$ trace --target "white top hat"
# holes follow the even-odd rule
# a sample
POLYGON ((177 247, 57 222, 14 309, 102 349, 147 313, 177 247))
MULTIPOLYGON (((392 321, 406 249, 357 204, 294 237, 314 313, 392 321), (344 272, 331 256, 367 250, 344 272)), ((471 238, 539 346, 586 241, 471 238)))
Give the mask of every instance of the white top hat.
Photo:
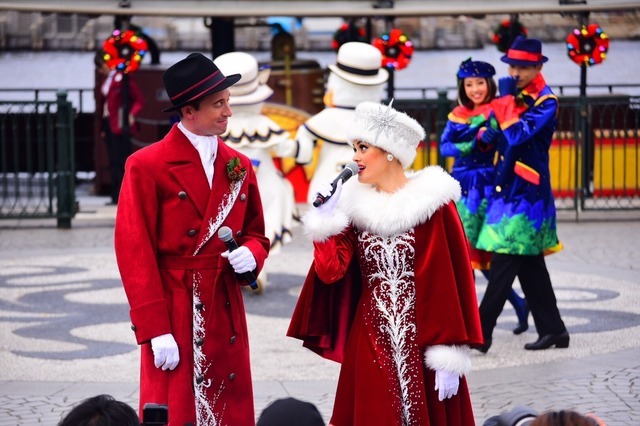
POLYGON ((270 68, 259 70, 257 60, 250 54, 243 52, 231 52, 219 56, 214 61, 215 65, 221 70, 224 75, 237 74, 241 74, 241 79, 234 85, 229 88, 231 94, 230 105, 248 105, 263 102, 273 94, 273 90, 266 84, 270 73, 270 68))
POLYGON ((359 42, 346 42, 338 50, 336 65, 331 64, 328 66, 331 71, 340 77, 355 84, 362 85, 376 85, 384 83, 388 80, 389 75, 386 69, 381 68, 382 62, 382 54, 377 48, 367 43, 359 42))
POLYGON ((356 140, 368 143, 394 155, 406 170, 412 164, 416 156, 416 152, 419 142, 425 138, 425 130, 418 122, 404 113, 396 110, 391 107, 393 100, 387 105, 371 102, 363 102, 358 105, 355 112, 355 116, 349 128, 347 136, 349 144, 353 145, 356 140))

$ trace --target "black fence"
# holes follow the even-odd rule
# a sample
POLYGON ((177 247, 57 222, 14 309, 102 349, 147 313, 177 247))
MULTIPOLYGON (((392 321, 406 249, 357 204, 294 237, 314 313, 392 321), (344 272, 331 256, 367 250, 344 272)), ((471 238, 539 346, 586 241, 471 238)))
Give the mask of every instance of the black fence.
POLYGON ((71 228, 71 220, 75 213, 74 118, 73 109, 64 92, 59 92, 56 101, 0 101, 0 218, 56 218, 58 228, 71 228))
MULTIPOLYGON (((83 98, 93 94, 93 89, 72 89, 67 94, 46 90, 25 90, 28 100, 10 101, 0 99, 0 218, 57 217, 59 227, 70 226, 70 219, 75 215, 75 170, 95 170, 97 157, 93 151, 97 148, 94 112, 83 109, 83 98), (54 93, 57 99, 49 100, 54 93)), ((560 100, 557 129, 550 153, 550 168, 557 209, 577 212, 592 210, 640 210, 640 96, 615 94, 616 85, 602 85, 599 93, 582 98, 573 94, 575 87, 559 88, 560 100)), ((449 113, 455 105, 451 89, 397 89, 394 107, 407 112, 422 124, 426 131, 426 140, 422 143, 414 167, 419 168, 438 163, 448 169, 453 160, 440 157, 438 146, 449 113), (419 90, 418 97, 402 96, 410 90, 419 90)), ((16 90, 0 90, 0 97, 15 96, 16 90)))

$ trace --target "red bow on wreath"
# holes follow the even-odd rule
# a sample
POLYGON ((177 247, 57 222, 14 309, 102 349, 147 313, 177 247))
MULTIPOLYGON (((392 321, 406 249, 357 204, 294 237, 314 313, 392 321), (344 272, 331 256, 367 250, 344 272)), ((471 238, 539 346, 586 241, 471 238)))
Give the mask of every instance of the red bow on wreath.
POLYGON ((609 46, 609 37, 603 31, 598 24, 591 24, 580 29, 575 29, 568 35, 566 40, 569 58, 574 62, 579 65, 585 64, 590 66, 601 63, 606 57, 609 46))
POLYGON ((414 51, 414 47, 408 36, 399 29, 392 29, 389 33, 385 33, 380 37, 374 39, 372 45, 379 49, 382 54, 382 66, 386 68, 393 68, 396 70, 404 69, 410 62, 414 51))
POLYGON ((148 48, 147 42, 134 31, 130 30, 122 32, 116 29, 108 39, 103 44, 103 58, 108 67, 124 73, 130 73, 137 70, 148 48))

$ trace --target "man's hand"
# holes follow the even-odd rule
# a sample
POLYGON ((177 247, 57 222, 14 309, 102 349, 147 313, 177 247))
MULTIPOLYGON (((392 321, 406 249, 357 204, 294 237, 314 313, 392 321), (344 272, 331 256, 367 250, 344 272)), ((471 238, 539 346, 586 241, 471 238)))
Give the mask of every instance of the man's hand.
POLYGON ((499 79, 498 84, 499 91, 500 97, 510 95, 516 95, 518 91, 517 85, 519 78, 515 77, 507 76, 509 77, 503 77, 499 79))
POLYGON ((158 336, 151 339, 151 345, 154 356, 154 365, 158 368, 162 368, 162 370, 171 370, 175 369, 179 362, 179 353, 177 344, 172 334, 163 334, 165 335, 158 336))
POLYGON ((228 259, 231 265, 236 273, 241 274, 252 271, 256 269, 257 265, 256 261, 251 251, 245 246, 241 246, 236 249, 230 252, 228 250, 222 253, 221 256, 228 259))

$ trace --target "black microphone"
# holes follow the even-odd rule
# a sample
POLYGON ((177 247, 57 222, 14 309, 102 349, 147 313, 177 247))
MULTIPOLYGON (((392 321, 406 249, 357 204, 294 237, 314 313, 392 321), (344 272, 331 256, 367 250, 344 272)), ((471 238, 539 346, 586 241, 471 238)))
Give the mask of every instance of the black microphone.
POLYGON ((317 193, 316 199, 313 203, 313 207, 317 207, 325 203, 334 193, 336 189, 338 182, 341 180, 343 184, 350 178, 358 173, 358 167, 355 162, 351 162, 346 164, 344 168, 332 183, 331 185, 332 187, 330 194, 327 196, 323 196, 317 193))
MULTIPOLYGON (((224 242, 229 252, 231 252, 239 248, 239 247, 233 237, 232 231, 228 226, 224 226, 219 229, 218 233, 218 237, 224 242)), ((245 272, 241 274, 249 284, 252 290, 257 290, 258 286, 255 275, 250 271, 245 272)))

